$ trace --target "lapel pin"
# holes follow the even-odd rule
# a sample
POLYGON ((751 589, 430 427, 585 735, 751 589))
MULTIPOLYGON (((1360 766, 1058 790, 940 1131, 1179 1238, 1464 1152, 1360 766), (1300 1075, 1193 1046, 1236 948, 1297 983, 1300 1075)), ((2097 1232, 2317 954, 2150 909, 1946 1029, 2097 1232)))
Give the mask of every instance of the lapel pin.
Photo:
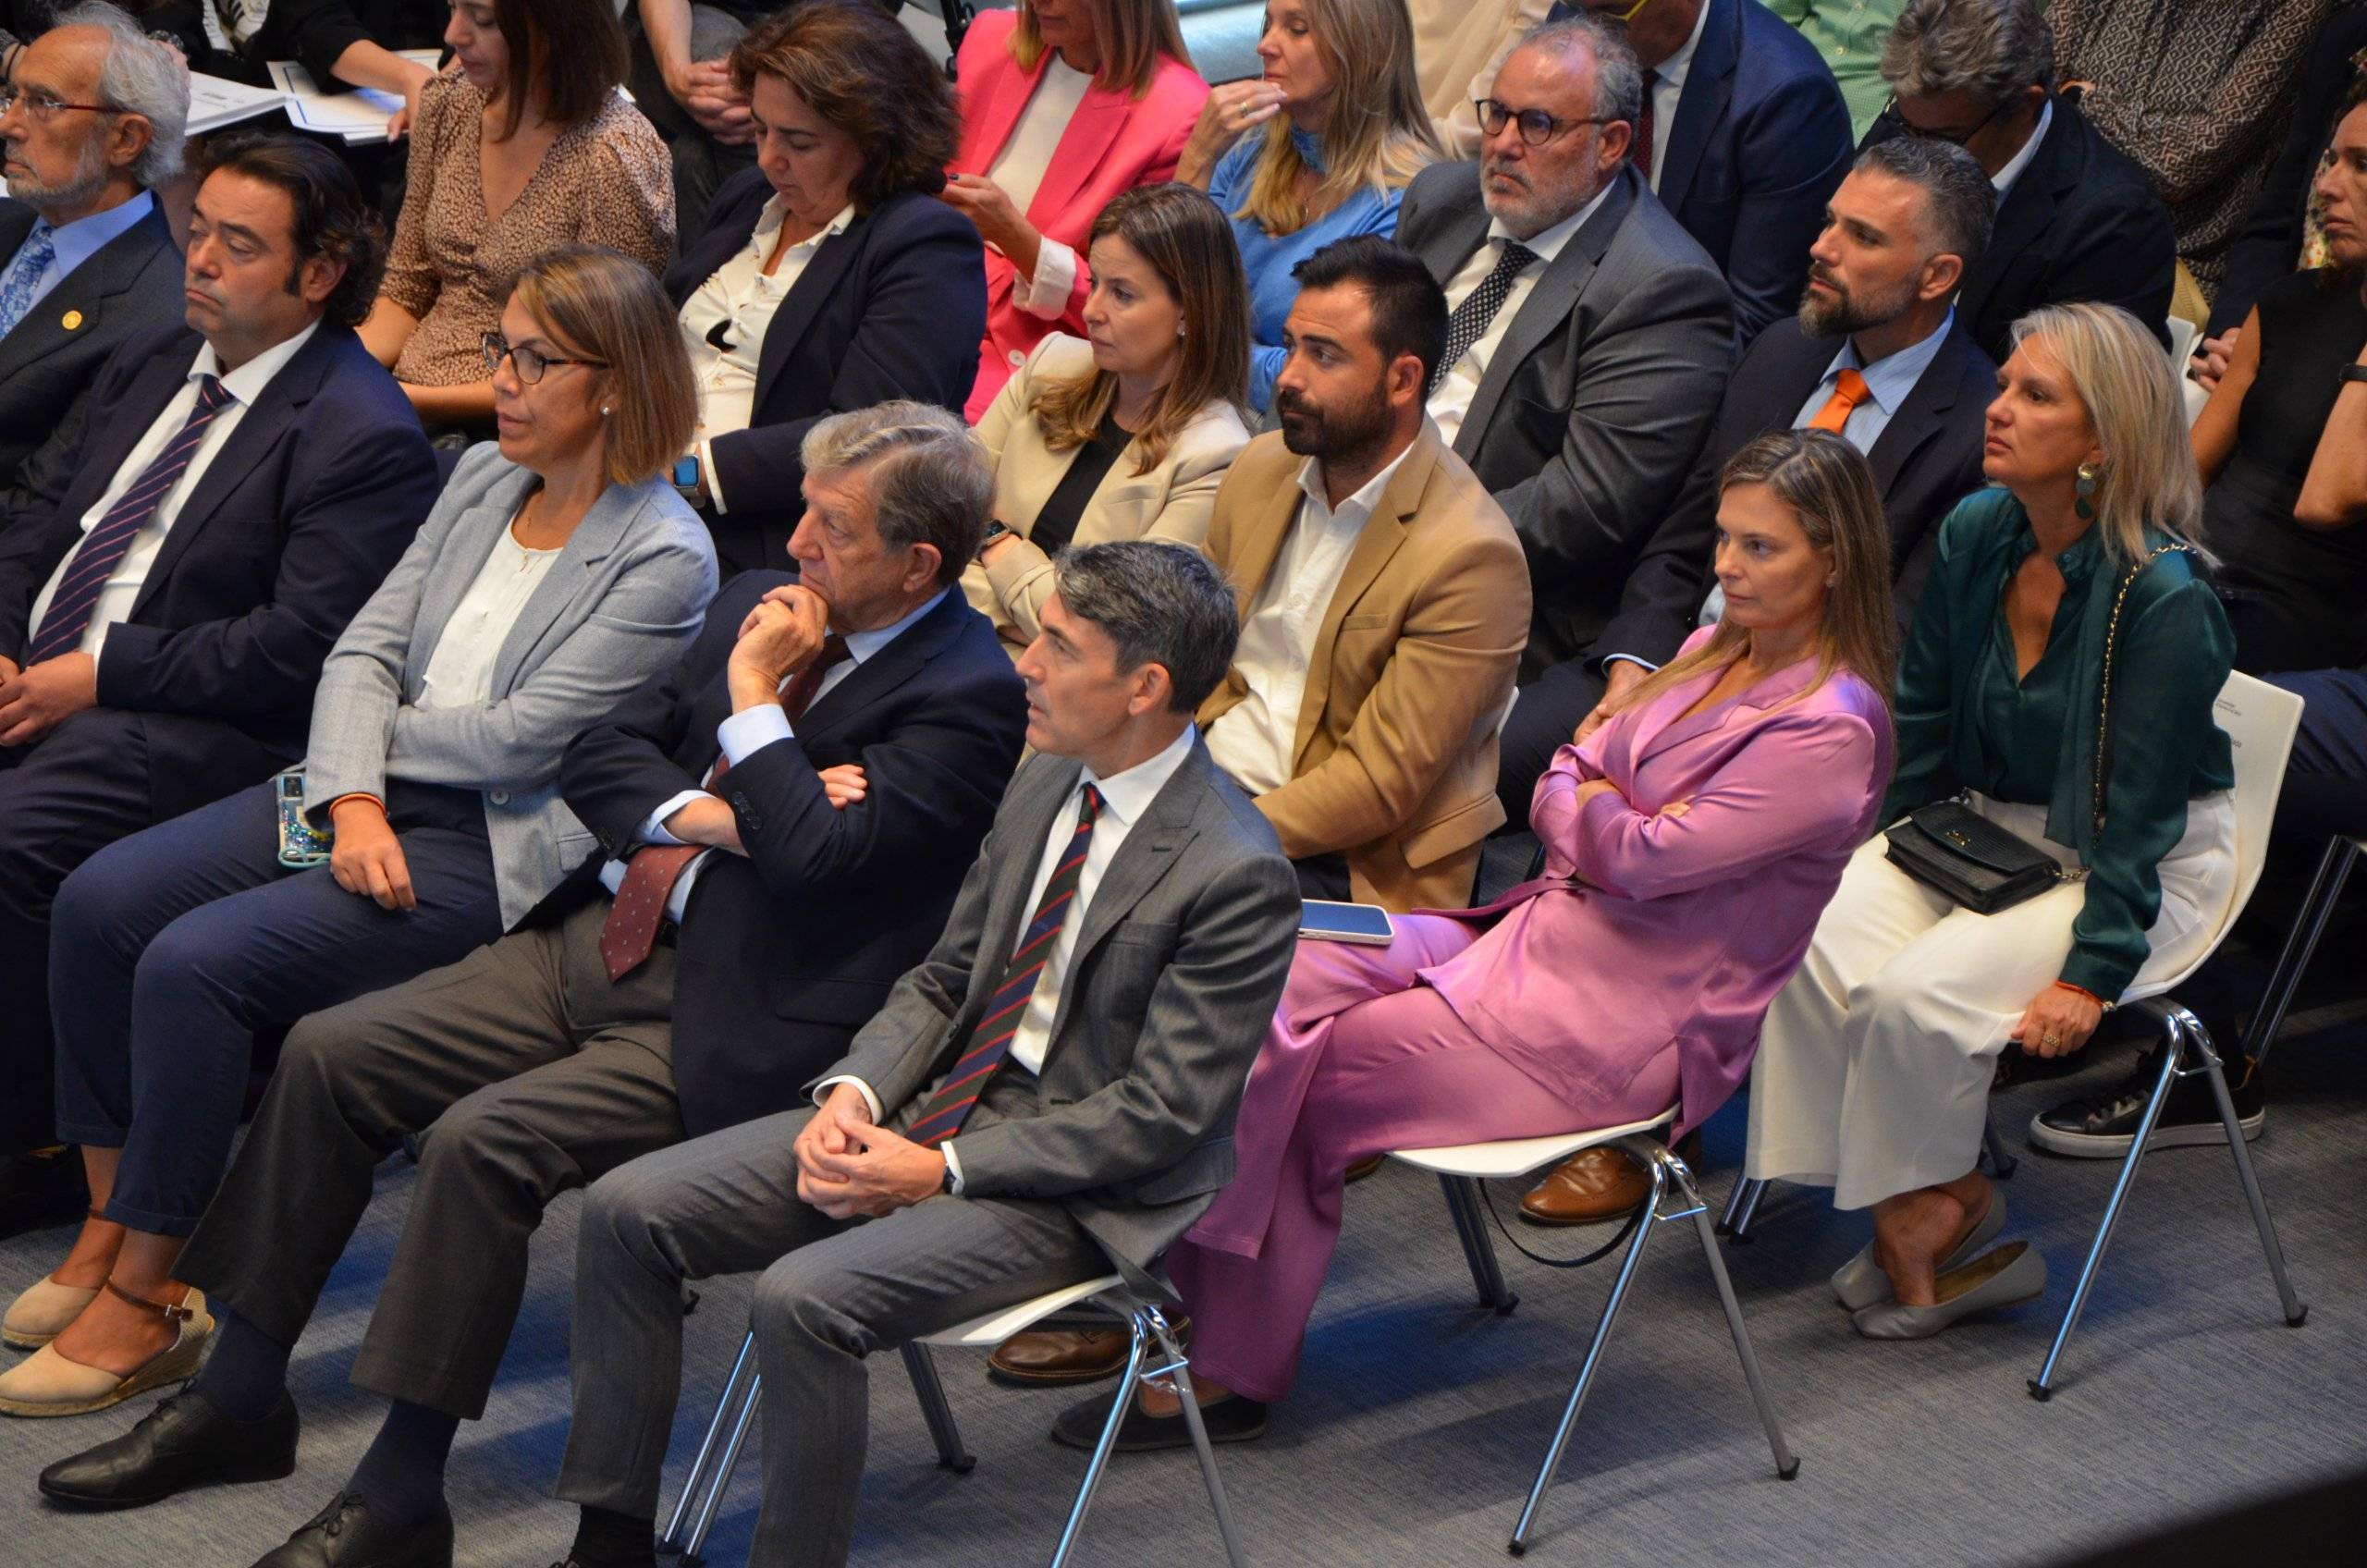
POLYGON ((77 330, 82 325, 83 319, 82 313, 78 310, 68 310, 62 318, 61 325, 65 330, 71 331, 77 330))

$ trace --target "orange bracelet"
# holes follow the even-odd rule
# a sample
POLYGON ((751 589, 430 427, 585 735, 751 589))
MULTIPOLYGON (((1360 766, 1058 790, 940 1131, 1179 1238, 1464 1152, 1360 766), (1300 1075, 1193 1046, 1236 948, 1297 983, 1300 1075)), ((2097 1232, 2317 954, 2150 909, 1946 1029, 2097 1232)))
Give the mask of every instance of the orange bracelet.
POLYGON ((365 791, 350 791, 332 800, 325 808, 333 820, 337 806, 350 800, 359 799, 367 800, 378 805, 383 815, 386 809, 383 799, 373 793, 365 791))
POLYGON ((2058 979, 2053 983, 2055 987, 2067 990, 2086 998, 2097 1005, 2102 1011, 2108 1012, 2114 1010, 2116 1004, 2107 1001, 2087 988, 2065 980, 2058 979))

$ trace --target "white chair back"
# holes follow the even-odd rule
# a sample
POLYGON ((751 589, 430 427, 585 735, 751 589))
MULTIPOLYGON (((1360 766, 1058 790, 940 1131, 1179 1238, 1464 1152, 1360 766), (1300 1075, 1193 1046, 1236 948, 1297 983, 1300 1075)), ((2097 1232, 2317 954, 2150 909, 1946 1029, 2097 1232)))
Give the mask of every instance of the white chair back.
POLYGON ((2174 374, 2183 377, 2199 333, 2194 324, 2181 317, 2172 316, 2166 321, 2166 329, 2169 337, 2168 358, 2174 374))
POLYGON ((2231 672, 2214 703, 2214 718, 2230 738, 2233 758, 2238 875, 2233 895, 2208 946, 2185 971, 2158 987, 2145 987, 2150 995, 2173 990, 2205 962, 2230 931, 2247 905, 2263 868, 2267 844, 2291 748, 2305 704, 2300 696, 2240 672, 2231 672))

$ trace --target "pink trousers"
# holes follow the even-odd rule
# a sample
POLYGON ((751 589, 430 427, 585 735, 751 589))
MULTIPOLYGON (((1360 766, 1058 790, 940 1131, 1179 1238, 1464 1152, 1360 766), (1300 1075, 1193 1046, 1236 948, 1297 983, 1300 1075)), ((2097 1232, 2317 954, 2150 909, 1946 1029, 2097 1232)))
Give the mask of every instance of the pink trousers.
POLYGON ((1282 1399, 1295 1377, 1306 1327, 1341 1231, 1344 1170, 1352 1164, 1384 1151, 1545 1135, 1649 1118, 1675 1099, 1677 1070, 1674 1048, 1635 1075, 1620 1103, 1576 1106, 1555 1096, 1476 1035, 1416 971, 1445 962, 1484 935, 1476 924, 1442 916, 1395 916, 1396 939, 1387 948, 1302 941, 1279 1010, 1247 1083, 1237 1128, 1238 1173, 1196 1225, 1168 1255, 1168 1269, 1191 1313, 1193 1367, 1252 1400, 1282 1399))

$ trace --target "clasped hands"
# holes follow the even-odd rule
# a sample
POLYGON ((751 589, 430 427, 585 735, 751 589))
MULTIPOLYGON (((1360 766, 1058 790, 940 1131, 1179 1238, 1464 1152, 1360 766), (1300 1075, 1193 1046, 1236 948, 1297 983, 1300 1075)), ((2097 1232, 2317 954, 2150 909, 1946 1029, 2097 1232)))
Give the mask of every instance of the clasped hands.
POLYGON ((710 138, 726 146, 752 144, 757 138, 748 97, 733 84, 728 56, 689 63, 678 71, 666 73, 668 92, 710 138))
POLYGON ((798 1196, 832 1219, 879 1218, 942 1193, 947 1163, 942 1152, 924 1146, 871 1122, 869 1107, 861 1090, 851 1083, 840 1083, 797 1136, 793 1146, 798 1170, 798 1196))
POLYGON ((0 656, 0 746, 24 746, 39 741, 71 715, 96 705, 96 663, 92 655, 76 651, 21 668, 12 661, 0 656))

